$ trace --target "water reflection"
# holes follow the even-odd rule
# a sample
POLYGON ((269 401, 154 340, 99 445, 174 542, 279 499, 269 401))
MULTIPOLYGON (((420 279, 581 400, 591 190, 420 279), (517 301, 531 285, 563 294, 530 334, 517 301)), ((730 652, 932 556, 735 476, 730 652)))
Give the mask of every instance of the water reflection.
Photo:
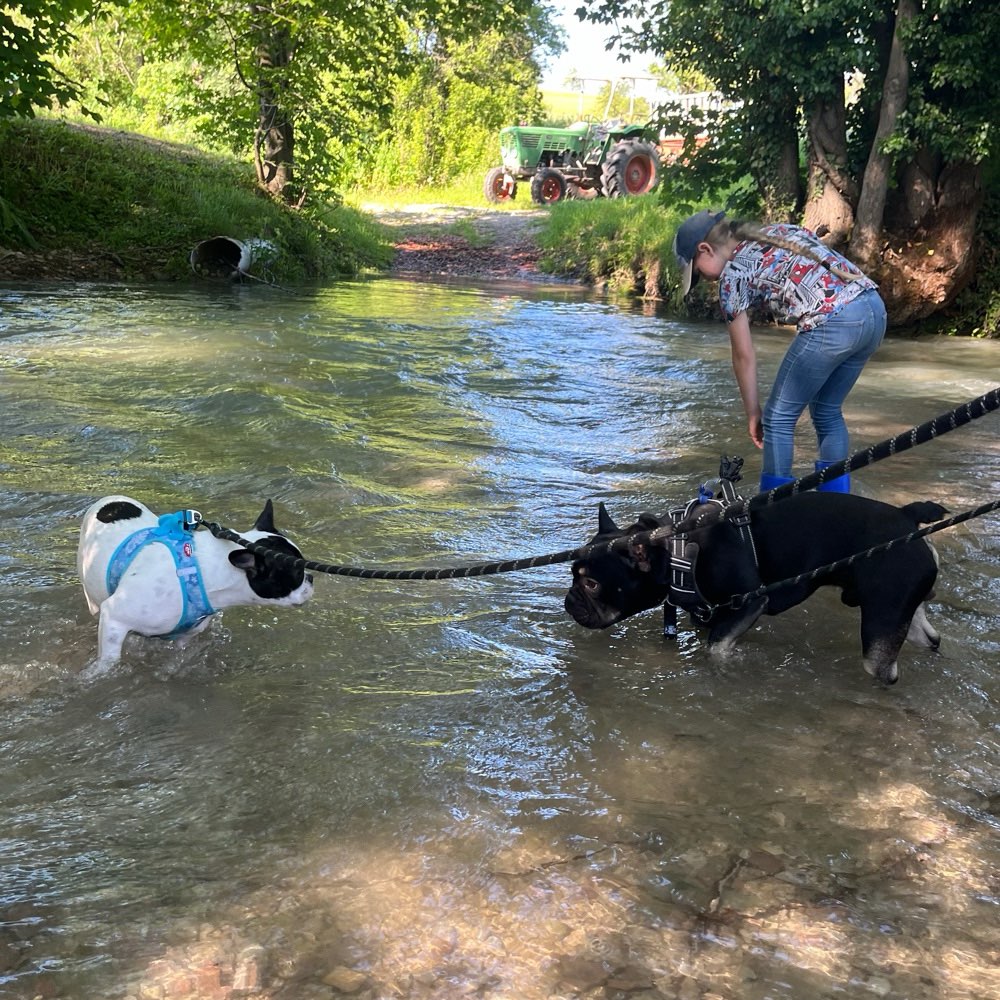
MULTIPOLYGON (((998 828, 997 518, 982 519, 935 537, 943 568, 931 618, 946 639, 940 655, 907 647, 896 690, 873 689, 859 662, 856 615, 826 593, 751 632, 732 661, 712 663, 692 630, 665 646, 654 615, 597 635, 579 630, 562 612, 566 567, 442 584, 319 579, 313 603, 298 611, 230 610, 188 648, 133 638, 120 671, 90 687, 75 681, 97 644, 73 570, 79 515, 97 495, 130 492, 160 511, 193 505, 222 523, 246 524, 270 495, 282 524, 314 559, 407 567, 507 558, 571 547, 591 535, 600 499, 622 518, 674 505, 717 468, 719 453, 743 452, 754 477, 722 329, 613 308, 566 288, 499 295, 485 289, 373 280, 295 297, 265 289, 29 289, 2 293, 0 381, 5 417, 0 530, 3 732, 4 867, 0 880, 0 996, 319 997, 338 992, 371 997, 822 997, 984 998, 996 993, 998 828)), ((996 344, 892 341, 874 358, 849 402, 848 419, 859 445, 894 435, 994 386, 996 344)), ((859 492, 898 502, 927 497, 958 511, 996 495, 1000 466, 994 416, 855 476, 859 492)), ((772 377, 788 334, 761 335, 762 380, 772 377)))

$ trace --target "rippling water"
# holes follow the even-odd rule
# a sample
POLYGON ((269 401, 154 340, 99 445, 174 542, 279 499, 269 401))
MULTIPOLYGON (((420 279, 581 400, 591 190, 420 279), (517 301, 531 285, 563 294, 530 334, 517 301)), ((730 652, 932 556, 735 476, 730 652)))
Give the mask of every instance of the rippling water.
MULTIPOLYGON (((0 567, 3 859, 0 875, 0 997, 433 997, 868 998, 998 998, 1000 827, 999 535, 995 515, 934 536, 943 567, 930 617, 945 638, 940 654, 906 647, 896 688, 879 690, 861 669, 857 616, 828 593, 750 632, 734 659, 714 662, 693 630, 666 645, 655 612, 603 633, 584 632, 562 612, 566 566, 465 581, 399 583, 320 577, 312 603, 298 610, 229 609, 185 648, 132 636, 119 670, 89 685, 76 677, 95 654, 96 630, 73 572, 80 515, 97 496, 123 491, 161 512, 189 506, 240 531, 271 496, 279 523, 313 559, 402 568, 445 566, 569 549, 592 535, 601 499, 621 521, 686 500, 726 453, 744 453, 751 484, 760 466, 745 436, 723 329, 608 306, 573 288, 495 289, 375 280, 294 296, 259 287, 200 289, 58 287, 0 291, 0 472, 0 567)), ((891 340, 869 365, 847 408, 856 446, 879 441, 982 393, 998 383, 998 343, 891 340)), ((897 502, 930 497, 957 511, 998 496, 997 414, 941 439, 855 475, 857 492, 897 502)), ((769 385, 788 333, 760 333, 762 380, 769 385)), ((807 425, 800 436, 803 472, 812 455, 807 425)))

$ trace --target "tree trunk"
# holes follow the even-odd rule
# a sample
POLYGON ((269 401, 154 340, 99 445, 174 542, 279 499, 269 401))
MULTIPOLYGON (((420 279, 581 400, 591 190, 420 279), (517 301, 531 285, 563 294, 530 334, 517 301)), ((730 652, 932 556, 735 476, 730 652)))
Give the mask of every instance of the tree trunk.
POLYGON ((911 160, 902 166, 899 189, 898 210, 894 212, 891 207, 893 199, 889 198, 884 218, 887 226, 914 229, 926 225, 931 219, 937 203, 937 181, 942 169, 942 156, 922 147, 911 160))
POLYGON ((262 39, 257 50, 257 62, 259 74, 257 89, 259 116, 254 145, 257 182, 269 193, 286 201, 290 200, 290 186, 293 180, 294 150, 294 133, 291 117, 283 107, 287 89, 287 81, 282 71, 288 66, 292 57, 292 48, 286 31, 269 29, 265 24, 262 28, 262 39))
POLYGON ((909 66, 903 41, 907 25, 915 19, 917 11, 917 0, 898 0, 894 30, 886 75, 884 82, 879 120, 865 172, 857 210, 856 228, 851 246, 851 257, 865 270, 873 269, 878 259, 889 179, 890 159, 881 149, 882 144, 894 132, 899 116, 907 104, 909 81, 909 66))
POLYGON ((260 117, 255 139, 255 164, 258 183, 269 193, 284 200, 290 200, 290 188, 293 178, 293 160, 294 137, 292 125, 270 94, 260 94, 260 117))
POLYGON ((773 176, 763 190, 766 219, 775 222, 784 221, 791 222, 796 220, 801 200, 801 190, 799 174, 798 140, 793 136, 786 136, 776 154, 776 168, 773 176))
POLYGON ((828 101, 816 101, 809 113, 808 125, 808 166, 807 197, 802 224, 815 231, 825 226, 831 245, 841 244, 847 240, 854 222, 854 205, 857 199, 857 186, 847 169, 846 117, 843 79, 839 76, 834 86, 840 96, 828 101))

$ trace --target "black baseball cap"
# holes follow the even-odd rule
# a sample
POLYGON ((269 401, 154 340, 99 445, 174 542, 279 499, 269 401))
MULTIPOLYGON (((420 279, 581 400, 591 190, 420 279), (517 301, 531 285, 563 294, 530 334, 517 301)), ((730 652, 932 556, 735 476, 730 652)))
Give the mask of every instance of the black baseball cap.
POLYGON ((700 276, 693 270, 693 260, 696 255, 698 246, 717 223, 725 217, 725 212, 713 212, 706 209, 691 216, 678 228, 673 244, 673 250, 682 271, 681 282, 682 297, 687 295, 700 276))

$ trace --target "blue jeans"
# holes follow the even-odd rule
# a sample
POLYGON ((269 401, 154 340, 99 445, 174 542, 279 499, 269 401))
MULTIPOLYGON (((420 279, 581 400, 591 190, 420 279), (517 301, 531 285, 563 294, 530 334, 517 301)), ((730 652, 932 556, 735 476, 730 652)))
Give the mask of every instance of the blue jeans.
POLYGON ((764 442, 762 472, 778 476, 792 476, 794 430, 800 416, 807 406, 818 438, 818 460, 826 462, 839 461, 849 456, 849 437, 841 407, 868 359, 881 343, 886 327, 886 309, 878 292, 873 289, 865 292, 814 329, 797 335, 783 358, 770 395, 763 409, 764 442))

